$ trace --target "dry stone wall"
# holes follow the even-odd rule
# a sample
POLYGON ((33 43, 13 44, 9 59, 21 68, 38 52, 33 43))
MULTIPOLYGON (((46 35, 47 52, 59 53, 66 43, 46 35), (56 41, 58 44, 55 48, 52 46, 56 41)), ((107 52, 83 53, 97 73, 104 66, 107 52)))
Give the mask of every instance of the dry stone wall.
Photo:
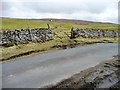
POLYGON ((53 34, 51 29, 47 28, 36 28, 34 29, 28 29, 14 30, 15 31, 11 30, 0 30, 0 35, 1 39, 0 37, 1 41, 0 39, 0 45, 3 46, 6 44, 14 42, 17 43, 21 43, 36 42, 44 42, 50 40, 54 39, 53 38, 53 34))
POLYGON ((71 38, 75 38, 80 36, 84 38, 100 38, 105 37, 114 38, 119 36, 118 33, 117 29, 116 31, 112 30, 114 31, 110 30, 101 30, 93 29, 95 30, 89 29, 77 29, 79 28, 75 29, 72 28, 71 31, 71 38))
MULTIPOLYGON (((21 44, 32 42, 44 42, 49 40, 53 40, 54 39, 54 35, 56 34, 54 34, 48 24, 48 28, 39 28, 29 29, 13 30, 0 30, 0 46, 5 46, 7 44, 11 44, 11 43, 16 44, 23 43, 21 44)), ((77 29, 79 28, 73 29, 72 27, 71 32, 71 36, 67 35, 72 39, 75 38, 81 36, 79 37, 88 38, 102 38, 106 37, 115 38, 119 36, 119 34, 117 30, 116 31, 108 30, 100 30, 84 29, 77 29)))

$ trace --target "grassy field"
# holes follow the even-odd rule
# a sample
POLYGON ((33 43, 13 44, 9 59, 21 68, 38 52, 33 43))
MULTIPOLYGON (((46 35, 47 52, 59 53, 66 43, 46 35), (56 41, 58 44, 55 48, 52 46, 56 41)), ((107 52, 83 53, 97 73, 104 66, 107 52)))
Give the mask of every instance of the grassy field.
POLYGON ((54 32, 56 32, 58 36, 62 38, 63 39, 61 39, 56 36, 55 35, 54 40, 45 42, 43 43, 33 43, 31 42, 27 44, 23 44, 15 45, 11 47, 4 47, 0 48, 0 49, 2 52, 2 57, 0 57, 0 60, 4 59, 5 60, 6 60, 11 57, 18 55, 19 55, 26 52, 31 52, 31 51, 33 52, 29 54, 37 54, 42 52, 40 51, 46 51, 59 49, 61 48, 52 48, 55 46, 61 46, 73 44, 78 44, 82 45, 86 43, 102 42, 105 43, 112 42, 117 43, 118 39, 116 38, 93 38, 95 39, 89 38, 85 38, 79 37, 75 39, 71 39, 63 32, 66 32, 69 36, 70 34, 70 30, 72 27, 77 28, 85 28, 100 29, 117 30, 117 28, 118 28, 116 24, 107 23, 93 22, 85 21, 67 20, 60 20, 52 19, 52 22, 51 19, 47 19, 35 20, 31 19, 33 20, 16 19, 3 18, 2 21, 2 26, 1 30, 12 30, 26 28, 34 28, 47 27, 47 23, 49 23, 54 32), (36 52, 37 51, 39 52, 36 52))
POLYGON ((117 30, 117 28, 118 28, 116 24, 108 23, 92 22, 88 21, 84 21, 78 20, 80 21, 76 20, 68 20, 62 19, 64 20, 56 19, 37 19, 39 20, 31 19, 32 20, 28 19, 30 20, 26 19, 27 20, 23 19, 14 19, 6 18, 2 18, 2 28, 0 28, 2 30, 12 30, 26 28, 34 28, 47 27, 47 23, 49 23, 54 30, 59 30, 57 29, 64 30, 70 30, 72 27, 77 28, 84 28, 99 29, 104 29, 113 30, 117 30))

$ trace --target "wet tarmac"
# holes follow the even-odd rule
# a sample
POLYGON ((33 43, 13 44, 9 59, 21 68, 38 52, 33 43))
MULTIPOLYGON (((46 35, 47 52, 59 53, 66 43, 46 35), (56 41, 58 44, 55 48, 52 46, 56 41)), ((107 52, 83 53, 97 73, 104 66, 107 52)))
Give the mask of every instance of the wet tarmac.
POLYGON ((75 48, 62 50, 54 52, 48 53, 41 55, 34 56, 25 58, 23 58, 20 60, 13 61, 2 64, 2 87, 5 88, 37 88, 52 84, 54 84, 73 75, 74 74, 86 69, 90 67, 92 67, 104 61, 112 59, 113 57, 114 56, 118 54, 118 45, 116 44, 93 44, 95 45, 81 46, 75 48))

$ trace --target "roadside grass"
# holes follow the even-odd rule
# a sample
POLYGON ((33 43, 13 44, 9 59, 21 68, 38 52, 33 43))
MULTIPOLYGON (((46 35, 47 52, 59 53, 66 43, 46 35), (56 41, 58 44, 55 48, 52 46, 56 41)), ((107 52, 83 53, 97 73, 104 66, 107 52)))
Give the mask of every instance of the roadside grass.
POLYGON ((80 44, 82 45, 86 43, 96 43, 94 42, 103 43, 117 43, 118 41, 118 39, 108 38, 93 39, 91 38, 92 39, 84 38, 80 37, 73 40, 75 40, 78 42, 75 42, 67 37, 68 36, 64 36, 64 38, 60 40, 61 39, 55 38, 54 40, 45 42, 43 43, 33 43, 31 42, 27 44, 20 44, 17 46, 14 45, 14 46, 6 48, 5 47, 1 48, 0 49, 2 49, 2 57, 0 59, 6 59, 12 56, 22 54, 20 53, 24 53, 26 52, 39 50, 43 51, 56 50, 61 48, 51 48, 54 46, 58 46, 67 45, 74 44, 72 45, 76 44, 80 44))
POLYGON ((77 40, 79 42, 94 42, 107 43, 118 43, 118 38, 93 38, 89 39, 91 38, 85 38, 79 37, 74 40, 77 40))

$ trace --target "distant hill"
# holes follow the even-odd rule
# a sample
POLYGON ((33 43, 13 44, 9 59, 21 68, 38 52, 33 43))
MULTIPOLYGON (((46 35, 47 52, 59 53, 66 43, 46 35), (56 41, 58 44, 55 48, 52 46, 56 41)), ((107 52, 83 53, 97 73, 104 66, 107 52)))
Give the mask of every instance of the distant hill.
POLYGON ((9 18, 3 18, 5 17, 1 18, 2 20, 2 28, 0 28, 2 30, 12 30, 26 28, 34 28, 47 27, 48 22, 49 23, 51 27, 55 30, 69 30, 73 27, 74 28, 83 28, 98 29, 104 29, 113 30, 117 30, 118 27, 117 24, 111 23, 95 22, 91 21, 78 20, 64 19, 53 19, 51 18, 47 19, 49 18, 43 19, 25 19, 9 18))

